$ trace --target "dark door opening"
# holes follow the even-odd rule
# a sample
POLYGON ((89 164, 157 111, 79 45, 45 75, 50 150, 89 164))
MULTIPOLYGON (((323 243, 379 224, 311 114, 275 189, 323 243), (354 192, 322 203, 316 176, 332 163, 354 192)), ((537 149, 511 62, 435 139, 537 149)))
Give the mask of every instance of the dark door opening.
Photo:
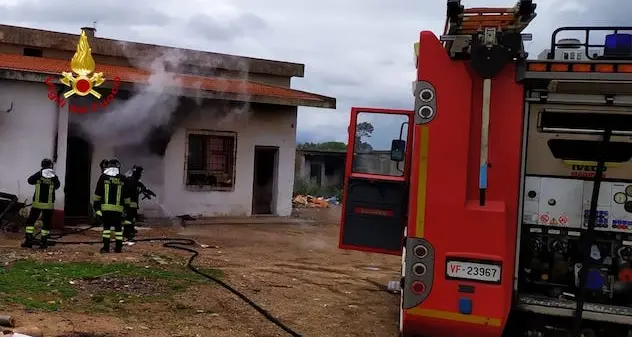
POLYGON ((311 181, 316 183, 318 187, 319 186, 322 186, 322 167, 321 163, 312 163, 310 166, 310 179, 311 181))
POLYGON ((66 171, 64 193, 65 191, 65 217, 86 217, 90 215, 91 189, 92 145, 82 137, 69 132, 67 140, 67 148, 66 171))
POLYGON ((274 214, 276 207, 277 181, 278 155, 278 147, 269 147, 255 146, 254 157, 253 197, 252 205, 253 209, 252 214, 274 214))

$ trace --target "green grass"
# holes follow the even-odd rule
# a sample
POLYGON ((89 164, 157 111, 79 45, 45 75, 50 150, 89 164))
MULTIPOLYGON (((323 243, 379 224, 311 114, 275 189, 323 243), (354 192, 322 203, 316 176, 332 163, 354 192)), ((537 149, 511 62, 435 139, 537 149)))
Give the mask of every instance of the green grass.
MULTIPOLYGON (((77 306, 68 304, 82 291, 75 286, 70 281, 91 280, 106 276, 110 278, 119 278, 142 277, 163 285, 172 292, 182 291, 192 285, 206 282, 206 279, 181 266, 149 267, 123 263, 113 263, 109 264, 86 262, 61 263, 57 262, 40 262, 32 260, 20 260, 11 265, 0 268, 0 302, 22 304, 28 309, 58 310, 77 306)), ((91 299, 92 305, 105 305, 109 307, 118 305, 121 295, 112 291, 105 291, 94 295, 91 299)), ((203 270, 207 273, 217 277, 223 276, 220 270, 203 270)), ((145 298, 130 298, 130 301, 139 300, 152 300, 152 296, 140 296, 145 298)), ((161 294, 161 298, 165 300, 165 294, 161 294)))

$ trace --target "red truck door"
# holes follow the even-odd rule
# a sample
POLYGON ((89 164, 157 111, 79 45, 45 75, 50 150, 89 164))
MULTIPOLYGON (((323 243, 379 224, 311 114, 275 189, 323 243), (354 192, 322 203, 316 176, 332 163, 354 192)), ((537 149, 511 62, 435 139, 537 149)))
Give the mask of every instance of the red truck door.
POLYGON ((411 145, 412 133, 413 111, 354 107, 351 111, 344 183, 342 216, 339 243, 340 248, 345 249, 399 255, 401 251, 407 212, 411 145))

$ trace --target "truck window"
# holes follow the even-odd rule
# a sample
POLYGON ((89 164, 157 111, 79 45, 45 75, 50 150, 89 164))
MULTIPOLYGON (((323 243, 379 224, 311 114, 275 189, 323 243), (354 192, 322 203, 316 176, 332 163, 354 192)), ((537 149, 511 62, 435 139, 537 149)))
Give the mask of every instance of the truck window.
POLYGON ((395 114, 379 113, 370 113, 360 112, 357 116, 353 163, 353 172, 359 173, 392 176, 402 176, 405 163, 391 160, 391 147, 393 140, 401 139, 407 142, 408 124, 408 116, 395 114))

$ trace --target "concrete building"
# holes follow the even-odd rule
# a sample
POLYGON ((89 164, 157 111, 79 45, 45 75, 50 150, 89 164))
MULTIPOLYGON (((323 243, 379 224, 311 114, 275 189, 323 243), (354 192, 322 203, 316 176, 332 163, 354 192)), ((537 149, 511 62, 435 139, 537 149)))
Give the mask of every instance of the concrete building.
POLYGON ((135 164, 145 166, 144 183, 159 195, 154 201, 140 201, 145 215, 244 216, 255 214, 271 214, 286 216, 291 213, 291 196, 294 178, 297 106, 335 108, 335 98, 290 89, 291 77, 304 77, 304 65, 107 39, 96 36, 93 28, 84 28, 96 66, 93 74, 102 72, 105 82, 94 89, 103 96, 99 99, 75 95, 62 100, 63 93, 72 89, 62 82, 62 73, 76 70, 71 68, 70 61, 78 50, 79 35, 0 25, 0 191, 16 194, 22 200, 30 200, 34 189, 26 183, 28 176, 38 170, 41 158, 52 158, 63 187, 56 194, 56 223, 84 217, 91 212, 89 205, 100 170, 97 165, 104 158, 116 157, 123 163, 123 172, 135 164), (177 54, 177 60, 164 56, 177 54))
POLYGON ((310 150, 296 150, 296 171, 295 175, 296 179, 300 179, 313 182, 320 187, 327 187, 342 188, 343 184, 346 156, 346 152, 338 151, 310 150))
MULTIPOLYGON (((320 187, 325 191, 332 188, 342 188, 344 183, 345 168, 347 152, 318 150, 296 150, 295 177, 304 181, 310 181, 320 187)), ((355 172, 390 174, 396 176, 401 174, 402 165, 396 162, 391 160, 390 151, 378 150, 373 150, 366 153, 356 153, 355 168, 355 172)))

